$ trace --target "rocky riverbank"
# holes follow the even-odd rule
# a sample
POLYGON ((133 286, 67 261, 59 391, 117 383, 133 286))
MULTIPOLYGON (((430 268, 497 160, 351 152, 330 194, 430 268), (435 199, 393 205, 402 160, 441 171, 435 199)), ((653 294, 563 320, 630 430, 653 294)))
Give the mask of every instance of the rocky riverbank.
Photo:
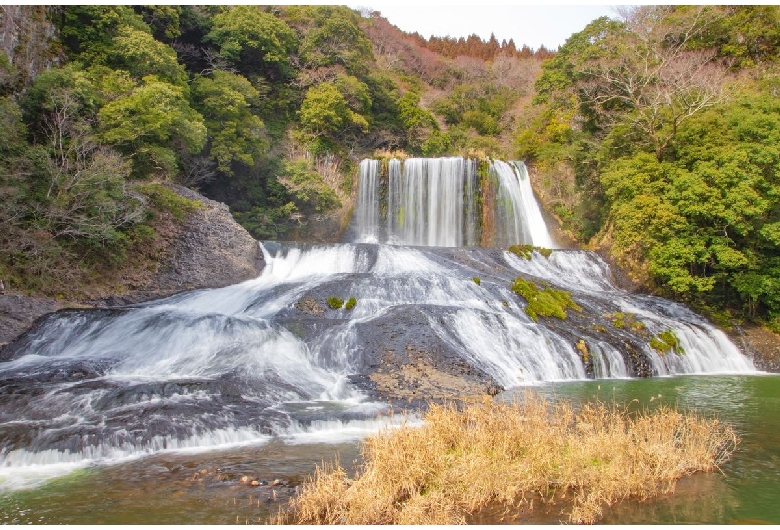
POLYGON ((234 220, 225 204, 211 200, 196 192, 180 186, 169 185, 179 196, 200 202, 200 207, 189 213, 181 224, 170 223, 166 246, 160 250, 159 260, 153 270, 141 274, 133 270, 127 271, 128 280, 116 285, 120 291, 89 300, 80 300, 63 297, 58 299, 41 296, 33 296, 9 290, 0 299, 0 350, 30 328, 37 319, 56 310, 68 308, 113 307, 165 297, 185 290, 222 287, 258 276, 264 265, 261 251, 256 240, 234 220))

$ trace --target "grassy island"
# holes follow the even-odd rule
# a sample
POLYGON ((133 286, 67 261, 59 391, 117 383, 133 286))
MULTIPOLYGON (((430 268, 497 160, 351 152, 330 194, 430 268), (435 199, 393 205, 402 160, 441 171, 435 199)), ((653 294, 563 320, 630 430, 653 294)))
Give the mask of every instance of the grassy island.
POLYGON ((529 392, 521 403, 508 404, 489 401, 458 408, 454 406, 431 406, 422 427, 404 427, 383 432, 362 442, 363 465, 352 479, 340 465, 321 467, 273 522, 307 524, 445 524, 466 523, 483 509, 497 505, 532 512, 535 503, 559 503, 570 523, 592 523, 599 520, 605 507, 627 498, 644 499, 672 492, 678 478, 699 471, 712 471, 729 458, 739 442, 733 428, 714 419, 705 419, 664 406, 651 412, 633 413, 597 401, 576 410, 564 401, 552 403, 529 392))

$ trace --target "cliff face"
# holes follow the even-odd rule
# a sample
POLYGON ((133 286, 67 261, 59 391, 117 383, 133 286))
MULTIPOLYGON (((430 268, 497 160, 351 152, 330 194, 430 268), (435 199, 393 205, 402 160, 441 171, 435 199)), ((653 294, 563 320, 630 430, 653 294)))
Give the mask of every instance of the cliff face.
POLYGON ((61 60, 54 38, 57 30, 50 20, 50 16, 55 8, 48 6, 16 5, 18 6, 0 6, 0 50, 4 53, 13 69, 16 83, 25 85, 41 72, 53 66, 60 64, 61 60))
POLYGON ((48 313, 67 307, 100 307, 115 306, 141 302, 171 295, 184 290, 220 287, 257 277, 264 265, 258 243, 245 229, 235 222, 226 205, 206 198, 196 192, 180 186, 171 186, 179 195, 189 199, 200 201, 202 207, 190 213, 172 237, 167 249, 162 252, 156 272, 142 283, 137 283, 128 291, 84 303, 65 299, 59 300, 37 296, 29 296, 19 293, 10 293, 0 296, 0 348, 14 340, 28 329, 35 320, 48 313))

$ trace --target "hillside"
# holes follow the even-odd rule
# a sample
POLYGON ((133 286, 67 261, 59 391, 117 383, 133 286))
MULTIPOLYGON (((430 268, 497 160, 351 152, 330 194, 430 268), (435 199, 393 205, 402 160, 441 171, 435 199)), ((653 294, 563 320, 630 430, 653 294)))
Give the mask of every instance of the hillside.
POLYGON ((473 153, 511 155, 515 119, 528 101, 543 58, 513 44, 476 41, 450 43, 448 58, 433 51, 437 45, 401 32, 376 13, 360 13, 336 6, 165 6, 161 7, 89 6, 33 7, 3 7, 3 54, 0 58, 0 115, 8 138, 0 148, 2 175, 0 220, 10 228, 0 240, 0 275, 11 289, 71 298, 89 296, 82 287, 101 293, 123 289, 115 280, 131 268, 154 267, 156 243, 185 219, 176 198, 162 192, 158 183, 173 183, 202 191, 207 197, 227 204, 234 217, 256 238, 326 240, 337 238, 351 210, 356 162, 378 151, 430 156, 473 153), (159 217, 174 219, 167 229, 159 217))
POLYGON ((170 215, 178 226, 178 200, 159 193, 161 183, 180 184, 227 205, 233 217, 257 239, 337 240, 354 204, 356 163, 365 156, 492 156, 527 160, 539 197, 575 241, 600 250, 649 290, 691 304, 726 323, 733 320, 775 323, 780 313, 780 280, 777 129, 780 109, 777 96, 778 14, 777 6, 645 6, 625 10, 620 20, 598 19, 570 38, 557 52, 477 37, 427 39, 398 30, 378 13, 335 6, 24 6, 3 8, 3 54, 0 58, 0 113, 7 139, 0 148, 2 171, 0 221, 9 228, 0 239, 0 274, 14 290, 52 295, 74 292, 72 285, 102 284, 102 292, 118 288, 114 279, 153 248, 165 230, 158 220, 170 215))

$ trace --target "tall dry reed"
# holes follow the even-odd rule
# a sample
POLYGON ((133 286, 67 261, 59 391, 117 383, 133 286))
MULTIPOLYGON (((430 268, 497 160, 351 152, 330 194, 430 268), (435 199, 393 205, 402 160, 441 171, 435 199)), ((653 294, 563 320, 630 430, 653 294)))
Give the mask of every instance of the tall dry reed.
POLYGON ((699 471, 712 471, 729 458, 739 442, 733 428, 715 419, 702 418, 664 406, 650 412, 630 414, 624 409, 598 402, 587 404, 576 411, 568 402, 551 403, 530 392, 522 402, 509 404, 490 401, 459 407, 431 405, 422 427, 407 427, 386 431, 362 442, 364 463, 353 480, 339 464, 318 468, 314 476, 273 522, 309 524, 464 524, 468 515, 497 503, 510 507, 523 505, 532 510, 528 498, 540 498, 544 501, 569 498, 569 523, 593 523, 601 517, 603 508, 626 498, 644 499, 673 491, 677 478, 699 471))

